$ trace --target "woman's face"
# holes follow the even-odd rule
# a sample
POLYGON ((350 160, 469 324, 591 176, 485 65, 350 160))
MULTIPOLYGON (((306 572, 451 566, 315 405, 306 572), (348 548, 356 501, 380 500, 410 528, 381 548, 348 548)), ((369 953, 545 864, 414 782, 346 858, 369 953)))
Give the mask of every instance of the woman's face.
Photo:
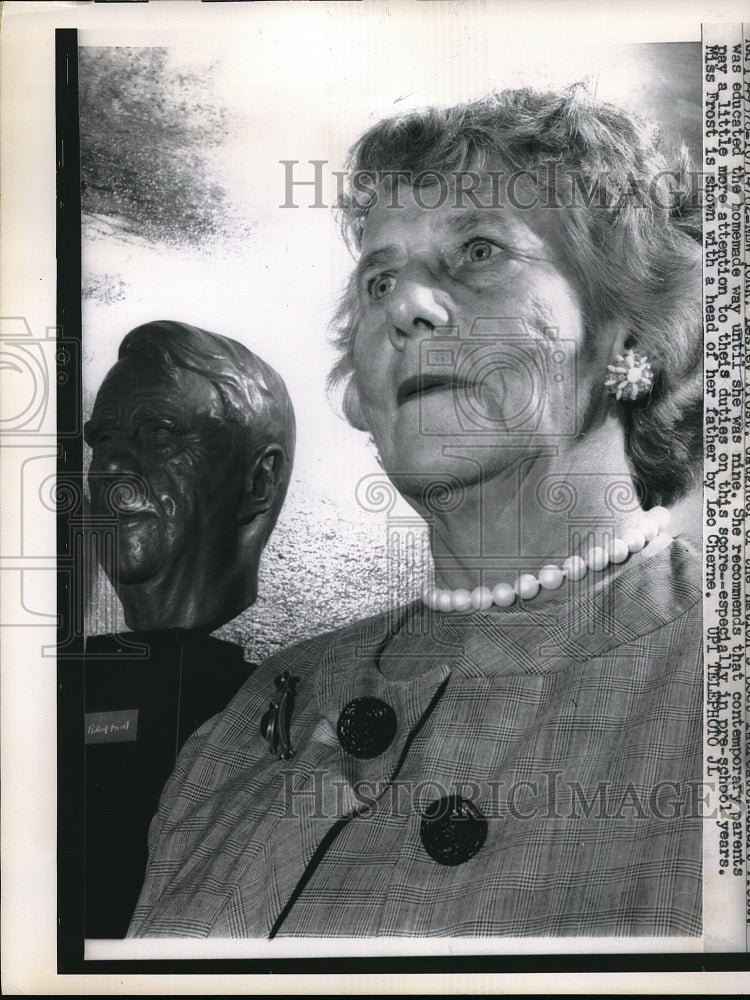
POLYGON ((417 491, 436 476, 452 473, 464 482, 479 474, 486 480, 541 452, 569 447, 581 431, 595 394, 598 398, 610 345, 597 344, 584 360, 584 322, 581 297, 568 274, 553 231, 551 209, 491 208, 491 193, 479 186, 473 204, 451 188, 442 200, 438 188, 418 192, 404 185, 378 200, 368 216, 357 274, 360 320, 353 350, 354 373, 363 411, 387 473, 399 475, 406 493, 417 491))

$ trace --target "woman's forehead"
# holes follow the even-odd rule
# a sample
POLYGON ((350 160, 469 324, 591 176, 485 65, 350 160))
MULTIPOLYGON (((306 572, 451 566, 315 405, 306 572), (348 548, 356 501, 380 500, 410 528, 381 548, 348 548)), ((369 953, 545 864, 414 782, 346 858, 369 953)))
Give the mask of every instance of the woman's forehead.
POLYGON ((435 238, 442 243, 453 238, 458 239, 482 234, 504 238, 522 244, 526 251, 539 250, 545 245, 552 231, 550 212, 543 212, 534 201, 530 182, 520 179, 513 192, 513 203, 509 202, 506 191, 501 190, 502 178, 486 174, 472 174, 467 177, 464 173, 433 175, 433 181, 414 185, 406 179, 395 185, 382 185, 377 188, 364 226, 361 247, 362 255, 410 236, 426 239, 435 238))

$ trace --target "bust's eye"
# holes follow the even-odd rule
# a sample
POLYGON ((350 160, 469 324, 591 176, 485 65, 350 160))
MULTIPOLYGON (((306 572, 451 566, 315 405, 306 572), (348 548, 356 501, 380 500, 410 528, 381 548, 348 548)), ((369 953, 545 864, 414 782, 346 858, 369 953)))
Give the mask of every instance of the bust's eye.
POLYGON ((395 284, 395 279, 393 275, 383 274, 369 281, 367 287, 370 297, 375 300, 381 299, 387 295, 393 288, 395 284))
POLYGON ((106 425, 95 425, 91 421, 86 423, 84 430, 84 438, 87 444, 92 448, 109 444, 116 439, 117 433, 114 427, 106 425))
POLYGON ((501 250, 497 245, 486 239, 477 238, 468 242, 465 247, 470 261, 476 263, 481 263, 490 259, 501 250))
POLYGON ((156 422, 144 424, 142 432, 145 439, 149 446, 157 448, 163 448, 170 447, 174 442, 178 433, 177 427, 168 423, 156 422))

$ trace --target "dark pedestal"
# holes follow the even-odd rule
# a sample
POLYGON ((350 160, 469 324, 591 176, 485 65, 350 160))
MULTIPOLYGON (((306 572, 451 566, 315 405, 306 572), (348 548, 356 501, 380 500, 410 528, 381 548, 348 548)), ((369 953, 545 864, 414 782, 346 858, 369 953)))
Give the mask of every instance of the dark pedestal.
POLYGON ((147 856, 147 834, 163 786, 175 764, 178 752, 190 734, 211 716, 222 710, 248 677, 252 667, 244 662, 242 648, 234 644, 183 630, 167 630, 90 637, 87 641, 85 666, 86 760, 85 934, 91 938, 119 938, 125 935, 143 880, 147 856))

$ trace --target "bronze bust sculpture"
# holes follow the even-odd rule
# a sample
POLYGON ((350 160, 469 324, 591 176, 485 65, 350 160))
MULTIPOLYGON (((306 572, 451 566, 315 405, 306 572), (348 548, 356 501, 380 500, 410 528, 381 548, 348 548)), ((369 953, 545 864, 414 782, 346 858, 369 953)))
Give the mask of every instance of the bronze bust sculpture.
POLYGON ((236 341, 181 323, 161 321, 140 326, 123 338, 116 363, 103 382, 84 433, 93 453, 89 472, 92 524, 115 530, 114 554, 100 560, 122 603, 128 634, 88 636, 85 661, 86 805, 85 924, 86 937, 124 936, 144 874, 149 823, 180 747, 194 730, 225 705, 252 672, 242 647, 207 634, 255 603, 259 560, 284 500, 293 460, 295 424, 292 406, 284 383, 274 370, 236 341))
POLYGON ((295 428, 293 408, 283 381, 272 368, 236 341, 181 323, 159 320, 134 329, 122 340, 117 361, 104 380, 84 432, 93 453, 89 474, 92 516, 116 517, 118 537, 116 565, 104 567, 123 605, 129 629, 183 628, 212 631, 251 605, 256 600, 258 563, 286 495, 293 457, 295 428))

